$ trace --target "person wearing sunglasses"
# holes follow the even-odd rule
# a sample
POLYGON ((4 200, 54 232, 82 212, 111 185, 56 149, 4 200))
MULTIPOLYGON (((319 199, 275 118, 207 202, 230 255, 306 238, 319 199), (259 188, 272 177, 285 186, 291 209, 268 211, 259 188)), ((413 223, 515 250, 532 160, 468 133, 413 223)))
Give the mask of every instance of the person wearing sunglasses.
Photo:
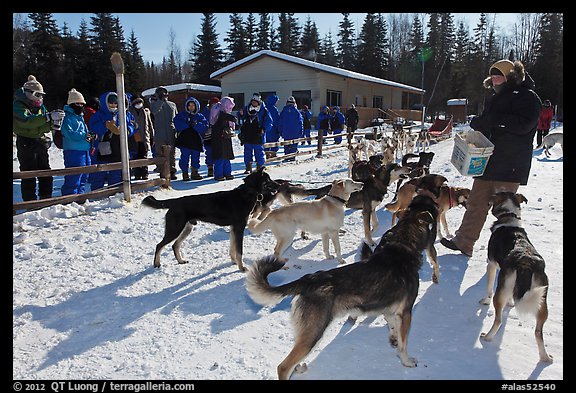
MULTIPOLYGON (((20 171, 32 171, 50 169, 49 156, 48 151, 52 143, 51 134, 51 126, 60 126, 65 113, 61 110, 48 111, 43 102, 45 94, 43 87, 34 75, 30 75, 22 87, 15 91, 13 103, 13 132, 16 136, 17 157, 20 165, 20 171)), ((44 176, 44 177, 21 179, 21 193, 23 201, 28 201, 52 197, 53 181, 53 176, 44 176)))

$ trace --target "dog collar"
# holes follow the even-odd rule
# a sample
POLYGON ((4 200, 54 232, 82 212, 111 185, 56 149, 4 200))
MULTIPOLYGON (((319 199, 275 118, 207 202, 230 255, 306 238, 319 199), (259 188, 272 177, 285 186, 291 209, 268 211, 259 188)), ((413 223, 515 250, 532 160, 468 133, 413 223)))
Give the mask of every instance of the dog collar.
POLYGON ((503 218, 507 218, 509 217, 519 219, 521 218, 514 213, 512 212, 507 212, 498 216, 497 219, 499 220, 503 218))
POLYGON ((337 200, 344 204, 346 204, 346 200, 343 199, 339 197, 328 194, 326 195, 337 200))

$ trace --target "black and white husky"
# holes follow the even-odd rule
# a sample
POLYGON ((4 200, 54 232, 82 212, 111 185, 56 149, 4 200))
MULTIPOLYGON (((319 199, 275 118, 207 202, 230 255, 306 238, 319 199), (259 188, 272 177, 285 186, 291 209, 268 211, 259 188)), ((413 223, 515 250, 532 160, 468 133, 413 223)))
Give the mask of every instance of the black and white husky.
POLYGON ((488 333, 482 333, 480 338, 486 341, 491 341, 499 329, 502 323, 502 313, 504 306, 512 299, 519 314, 533 314, 536 318, 535 336, 541 362, 552 362, 552 357, 546 352, 543 340, 543 326, 548 316, 547 302, 548 278, 545 272, 545 261, 529 240, 526 231, 522 226, 520 214, 521 212, 520 203, 528 201, 523 195, 509 192, 501 192, 492 196, 490 203, 492 207, 492 213, 497 219, 491 227, 492 233, 488 244, 487 287, 486 297, 481 300, 481 304, 488 305, 492 298, 495 310, 495 318, 492 326, 488 333), (496 291, 493 297, 493 292, 496 273, 500 268, 496 291))

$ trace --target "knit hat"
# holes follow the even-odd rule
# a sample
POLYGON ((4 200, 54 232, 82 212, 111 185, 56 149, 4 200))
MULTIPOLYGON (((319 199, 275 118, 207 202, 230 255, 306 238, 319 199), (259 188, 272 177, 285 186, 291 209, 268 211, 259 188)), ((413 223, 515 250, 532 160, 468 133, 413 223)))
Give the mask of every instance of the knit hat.
POLYGON ((211 105, 213 105, 221 101, 220 100, 218 97, 215 96, 211 98, 210 99, 209 101, 211 105))
POLYGON ((73 88, 69 91, 67 103, 68 105, 76 103, 86 104, 86 102, 84 99, 83 95, 74 88, 73 88))
POLYGON ((289 96, 287 100, 287 104, 290 103, 294 103, 296 102, 294 97, 293 96, 289 96))
POLYGON ((261 101, 261 97, 259 93, 254 93, 252 97, 251 101, 254 100, 258 102, 259 104, 261 101))
POLYGON ((27 82, 25 82, 23 86, 24 90, 29 90, 33 92, 37 91, 41 93, 45 94, 43 87, 36 79, 37 78, 33 75, 29 75, 28 78, 27 82))
POLYGON ((158 86, 160 87, 156 88, 155 93, 157 97, 166 96, 168 96, 168 92, 167 88, 163 86, 158 86))
POLYGON ((491 66, 489 71, 489 75, 503 75, 507 80, 510 73, 514 67, 514 63, 509 60, 503 59, 505 60, 502 60, 498 61, 491 66))

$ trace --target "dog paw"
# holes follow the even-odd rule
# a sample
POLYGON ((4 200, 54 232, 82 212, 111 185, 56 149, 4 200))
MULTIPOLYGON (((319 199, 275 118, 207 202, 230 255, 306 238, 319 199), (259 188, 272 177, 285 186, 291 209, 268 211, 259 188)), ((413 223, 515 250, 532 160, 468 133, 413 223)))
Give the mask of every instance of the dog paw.
POLYGON ((300 373, 298 374, 304 373, 308 371, 307 365, 306 363, 302 363, 295 366, 294 371, 296 373, 300 373))
POLYGON ((346 264, 346 261, 342 258, 337 258, 337 259, 340 265, 341 264, 346 264))
POLYGON ((404 359, 402 359, 402 363, 405 367, 409 367, 412 368, 417 366, 417 359, 412 357, 408 357, 404 359))
POLYGON ((483 305, 488 305, 490 304, 491 298, 489 297, 487 297, 482 299, 478 302, 483 305))
POLYGON ((177 264, 186 264, 189 262, 186 260, 182 260, 177 262, 179 263, 177 264))
POLYGON ((488 334, 484 332, 480 334, 480 339, 484 341, 488 342, 492 341, 492 337, 488 336, 488 334))
POLYGON ((432 278, 433 283, 437 284, 439 283, 439 279, 437 275, 433 273, 432 278))
POLYGON ((540 361, 543 362, 549 363, 553 363, 553 357, 551 355, 545 354, 540 356, 540 361))
POLYGON ((391 346, 391 347, 396 348, 397 348, 398 344, 397 337, 390 336, 389 338, 389 342, 391 346))

